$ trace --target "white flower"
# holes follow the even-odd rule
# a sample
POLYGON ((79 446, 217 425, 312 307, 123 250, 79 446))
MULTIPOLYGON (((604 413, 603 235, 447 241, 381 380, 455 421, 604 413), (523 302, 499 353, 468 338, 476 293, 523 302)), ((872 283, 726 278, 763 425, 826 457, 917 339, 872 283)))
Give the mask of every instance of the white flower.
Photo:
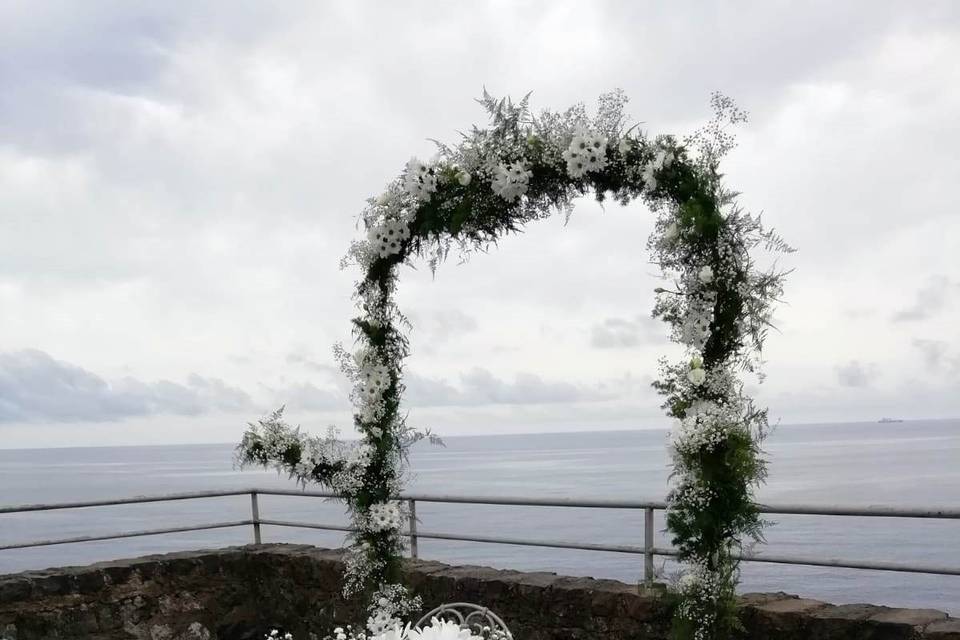
POLYGON ((397 530, 401 528, 402 524, 402 517, 399 502, 395 501, 391 501, 383 503, 376 503, 370 506, 367 516, 367 522, 368 526, 371 531, 378 531, 397 530))
POLYGON ((405 627, 401 627, 401 626, 398 620, 391 627, 387 627, 385 631, 374 636, 369 640, 406 640, 410 631, 410 626, 409 622, 405 627))
POLYGON ((372 387, 381 390, 388 386, 389 382, 389 370, 385 365, 374 363, 369 363, 360 368, 359 376, 365 387, 372 387))
POLYGON ((669 167, 672 163, 674 156, 673 152, 663 149, 661 149, 656 155, 652 163, 656 170, 663 168, 669 167))
POLYGON ((688 372, 687 376, 689 381, 696 386, 698 386, 704 383, 706 379, 706 373, 704 369, 698 369, 692 369, 688 372))
POLYGON ((663 238, 666 242, 671 243, 679 237, 680 233, 679 227, 676 222, 672 222, 664 231, 663 238))
POLYGON ((570 177, 579 178, 589 172, 602 170, 606 165, 607 161, 606 156, 607 138, 598 134, 594 134, 581 129, 576 132, 563 156, 567 163, 567 172, 570 177))
POLYGON ((410 630, 408 637, 411 640, 469 640, 472 638, 478 638, 468 629, 464 629, 454 622, 432 618, 430 626, 410 630))
POLYGON ((691 359, 690 369, 687 375, 688 380, 694 385, 698 386, 704 383, 706 379, 706 371, 702 368, 703 362, 700 357, 695 357, 691 359))
POLYGON ((421 201, 428 202, 431 198, 431 194, 437 190, 437 176, 434 168, 423 163, 416 158, 412 158, 407 162, 404 177, 404 190, 416 199, 421 201))
POLYGON ((702 284, 708 284, 712 282, 714 278, 714 274, 711 266, 707 265, 699 270, 698 274, 698 278, 702 284))
POLYGON ((521 161, 506 165, 502 164, 497 166, 494 171, 494 176, 491 185, 493 191, 508 202, 512 202, 527 192, 529 179, 533 173, 528 170, 525 163, 521 161))
POLYGON ((632 142, 628 137, 622 137, 618 145, 618 150, 621 155, 626 155, 632 147, 632 142))
POLYGON ((652 162, 646 165, 642 173, 642 178, 647 191, 649 192, 655 190, 658 183, 655 175, 658 170, 652 162))
POLYGON ((681 592, 688 593, 696 590, 700 585, 701 579, 696 573, 688 572, 681 577, 678 582, 678 588, 681 592))
POLYGON ((385 633, 390 629, 398 625, 400 621, 384 609, 380 609, 368 618, 366 626, 371 635, 375 637, 385 633))
POLYGON ((459 184, 463 186, 468 186, 471 182, 472 179, 471 174, 465 171, 461 171, 457 177, 459 184))
POLYGON ((399 220, 387 220, 382 224, 371 227, 368 233, 368 239, 371 245, 373 252, 381 258, 385 258, 400 252, 402 242, 406 240, 410 237, 410 230, 407 224, 399 220))

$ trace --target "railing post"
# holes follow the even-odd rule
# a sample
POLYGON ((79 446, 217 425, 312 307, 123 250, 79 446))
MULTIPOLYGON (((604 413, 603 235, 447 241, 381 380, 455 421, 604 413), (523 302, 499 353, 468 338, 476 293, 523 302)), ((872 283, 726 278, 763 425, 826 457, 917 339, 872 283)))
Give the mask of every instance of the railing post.
POLYGON ((418 558, 418 544, 417 529, 416 506, 416 501, 412 499, 409 500, 409 522, 410 544, 410 552, 412 558, 418 558))
POLYGON ((252 519, 254 538, 254 543, 258 545, 262 544, 260 517, 259 513, 258 496, 257 491, 253 491, 250 493, 251 499, 251 505, 252 519))
POLYGON ((653 554, 654 522, 654 510, 651 506, 644 509, 644 581, 648 586, 652 584, 654 579, 654 559, 653 554))

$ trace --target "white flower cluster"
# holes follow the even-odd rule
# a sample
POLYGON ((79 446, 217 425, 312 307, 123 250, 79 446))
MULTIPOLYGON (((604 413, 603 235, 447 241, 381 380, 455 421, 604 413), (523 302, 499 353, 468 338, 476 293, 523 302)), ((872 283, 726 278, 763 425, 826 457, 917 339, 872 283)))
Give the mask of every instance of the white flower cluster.
POLYGON ((373 637, 379 637, 385 635, 390 631, 400 628, 400 620, 393 615, 389 610, 381 608, 375 611, 372 615, 368 617, 366 625, 369 632, 373 637))
POLYGON ((707 379, 707 373, 703 366, 703 362, 700 357, 696 357, 691 360, 689 371, 687 373, 687 378, 689 382, 695 386, 701 386, 707 379))
POLYGON ((648 192, 656 189, 658 183, 656 174, 664 168, 668 168, 672 163, 674 159, 674 153, 668 149, 659 149, 656 153, 653 159, 645 165, 642 175, 645 186, 648 192))
POLYGON ((669 497, 669 501, 668 510, 677 507, 681 507, 690 515, 697 511, 706 509, 714 496, 713 490, 688 478, 672 491, 669 497))
POLYGON ((419 596, 411 597, 405 586, 398 584, 381 584, 378 590, 373 595, 368 609, 369 615, 366 626, 373 637, 377 637, 381 640, 400 640, 407 637, 410 625, 402 626, 402 618, 422 608, 422 601, 419 596))
POLYGON ((411 640, 469 640, 478 639, 481 637, 476 635, 468 628, 461 626, 455 622, 447 620, 441 620, 435 617, 431 621, 431 625, 421 628, 416 628, 409 631, 407 637, 411 640))
POLYGON ((277 629, 272 629, 270 633, 264 636, 268 640, 293 640, 293 635, 288 632, 281 635, 277 629))
MULTIPOLYGON (((485 627, 479 635, 469 628, 452 621, 439 619, 435 617, 431 619, 430 626, 411 628, 410 623, 403 624, 399 618, 390 615, 387 609, 379 609, 367 619, 367 632, 355 631, 351 626, 335 628, 333 634, 325 640, 511 640, 508 635, 498 631, 494 632, 485 627)), ((272 632, 264 638, 270 640, 292 640, 292 635, 288 634, 281 637, 278 632, 272 632)))
POLYGON ((698 352, 703 350, 711 334, 711 325, 715 317, 714 311, 718 294, 713 290, 698 289, 687 296, 687 302, 681 324, 678 329, 679 333, 677 337, 681 343, 698 352))
POLYGON ((694 623, 694 629, 693 640, 706 640, 711 637, 711 630, 716 620, 715 605, 719 594, 724 588, 725 578, 719 573, 711 570, 702 562, 687 563, 687 568, 675 585, 676 591, 684 597, 678 607, 677 614, 681 619, 687 619, 694 623))
POLYGON ((513 202, 527 192, 529 180, 532 175, 525 162, 519 161, 508 165, 500 164, 494 168, 491 186, 494 193, 508 202, 513 202))
POLYGON ((354 372, 355 388, 354 399, 360 420, 364 423, 374 423, 380 420, 385 409, 384 402, 384 393, 390 385, 390 374, 389 369, 377 356, 375 350, 371 347, 366 347, 358 350, 353 356, 353 365, 350 370, 354 372))
POLYGON ((389 371, 386 366, 368 357, 366 362, 359 370, 362 391, 362 395, 366 398, 374 398, 380 396, 385 391, 389 384, 390 380, 389 371))
POLYGON ((368 238, 371 254, 383 258, 399 253, 403 242, 410 238, 410 229, 408 223, 403 220, 395 219, 389 219, 368 229, 368 238))
POLYGON ((378 503, 371 505, 367 513, 366 522, 367 529, 371 531, 385 531, 398 530, 402 527, 403 521, 403 516, 399 501, 389 501, 384 503, 378 503))
POLYGON ((739 416, 728 407, 724 407, 708 401, 700 401, 688 410, 686 416, 681 420, 676 421, 670 436, 670 444, 679 454, 689 455, 712 450, 722 443, 728 436, 731 430, 738 428, 739 416))
POLYGON ((607 138, 601 135, 593 133, 583 129, 579 129, 572 138, 568 147, 563 154, 563 158, 566 162, 567 174, 573 178, 581 178, 587 173, 601 170, 606 167, 607 161, 606 155, 607 143, 607 138))
POLYGON ((416 158, 411 158, 406 165, 406 170, 404 176, 404 190, 416 200, 424 202, 429 202, 433 194, 437 189, 437 172, 433 166, 425 164, 416 158))

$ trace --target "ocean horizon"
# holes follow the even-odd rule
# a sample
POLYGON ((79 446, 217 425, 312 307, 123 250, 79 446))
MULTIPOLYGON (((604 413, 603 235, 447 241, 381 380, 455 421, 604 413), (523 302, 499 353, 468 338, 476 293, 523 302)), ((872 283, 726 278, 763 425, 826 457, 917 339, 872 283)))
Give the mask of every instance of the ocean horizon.
MULTIPOLYGON (((770 458, 770 476, 757 495, 759 502, 844 506, 955 507, 960 485, 960 419, 778 425, 764 444, 770 458)), ((669 471, 665 429, 620 430, 445 437, 445 447, 420 443, 411 450, 409 490, 423 493, 560 498, 659 500, 666 494, 669 471)), ((50 449, 0 449, 0 505, 64 502, 183 492, 256 487, 292 489, 297 484, 272 470, 233 468, 233 442, 208 444, 87 446, 50 449)), ((850 517, 776 516, 758 553, 956 566, 960 557, 960 523, 953 521, 850 517)), ((418 517, 425 531, 626 545, 642 545, 643 513, 638 511, 418 503, 418 517)), ((839 603, 868 602, 893 606, 928 607, 960 614, 960 577, 749 563, 744 563, 740 591, 783 591, 839 603)), ((47 539, 249 518, 249 498, 235 497, 19 514, 0 514, 0 544, 47 539)), ((634 555, 420 539, 420 557, 448 562, 611 578, 634 583, 642 579, 643 557, 634 555)), ((0 551, 0 574, 172 551, 251 543, 250 527, 15 550, 0 551)), ((262 496, 261 517, 346 525, 342 506, 334 502, 302 497, 262 496)), ((263 542, 295 542, 336 548, 345 542, 341 533, 263 526, 263 542)), ((668 546, 662 512, 656 512, 657 546, 668 546)), ((657 570, 667 579, 675 566, 658 557, 657 570)))

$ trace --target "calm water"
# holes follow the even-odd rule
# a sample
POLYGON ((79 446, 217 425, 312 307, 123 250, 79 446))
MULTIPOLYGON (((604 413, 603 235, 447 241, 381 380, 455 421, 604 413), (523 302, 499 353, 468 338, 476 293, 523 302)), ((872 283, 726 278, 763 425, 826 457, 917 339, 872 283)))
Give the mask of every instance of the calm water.
MULTIPOLYGON (((960 494, 960 420, 780 427, 766 443, 772 460, 768 484, 760 491, 762 501, 788 503, 957 507, 960 494)), ((667 480, 665 433, 661 431, 610 432, 449 438, 445 448, 418 445, 412 456, 412 489, 420 492, 554 497, 663 498, 667 480)), ((268 470, 236 471, 232 466, 232 444, 182 446, 81 448, 49 450, 0 450, 0 504, 53 502, 254 486, 293 488, 293 483, 268 470)), ((960 522, 843 517, 779 516, 768 531, 767 553, 924 563, 960 566, 960 522)), ((422 530, 618 544, 641 544, 643 513, 627 511, 418 504, 422 530)), ((743 591, 782 590, 840 603, 855 602, 939 608, 960 616, 960 577, 795 567, 746 563, 743 572, 743 591)), ((227 498, 0 516, 0 543, 249 518, 249 498, 227 498)), ((453 562, 638 581, 642 571, 642 556, 421 540, 420 556, 453 562)), ((249 527, 0 552, 0 573, 176 550, 250 543, 249 527)), ((305 498, 262 497, 262 517, 332 523, 346 522, 336 503, 305 498)), ((333 533, 264 527, 264 541, 306 542, 324 546, 340 546, 343 537, 333 533)), ((656 527, 663 528, 661 512, 656 527)))

